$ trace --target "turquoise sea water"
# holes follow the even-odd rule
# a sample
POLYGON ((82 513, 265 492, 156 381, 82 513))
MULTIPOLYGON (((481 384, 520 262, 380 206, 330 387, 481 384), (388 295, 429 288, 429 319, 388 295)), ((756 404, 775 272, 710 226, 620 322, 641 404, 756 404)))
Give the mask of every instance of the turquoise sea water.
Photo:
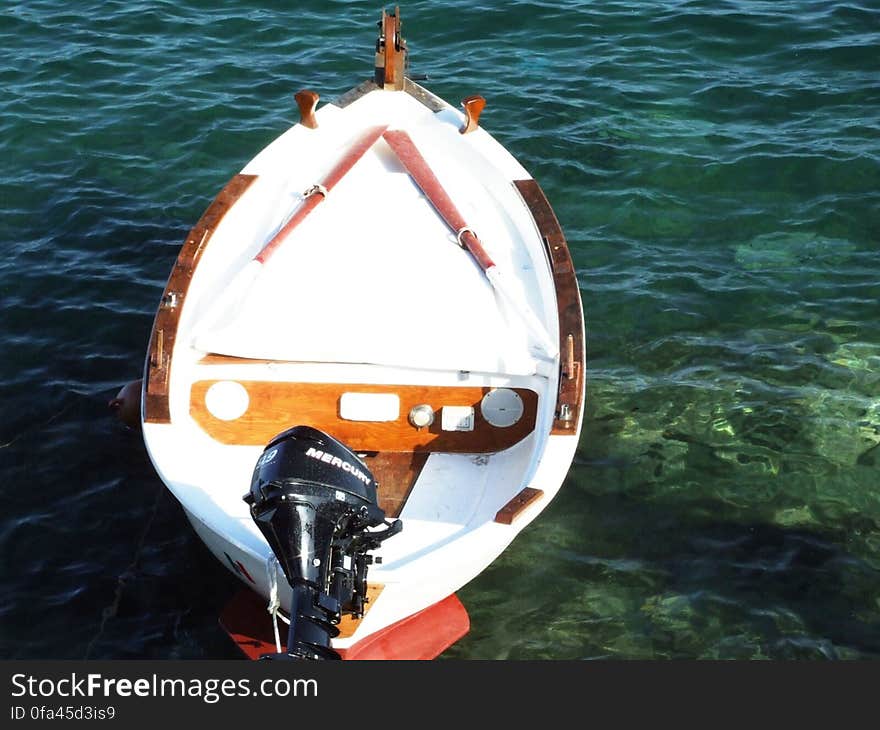
MULTIPOLYGON (((444 658, 657 658, 829 659, 880 658, 880 1, 632 0, 485 3, 409 1, 401 7, 413 74, 429 74, 423 84, 452 103, 477 92, 489 100, 482 122, 542 184, 566 232, 578 271, 587 321, 588 397, 581 446, 563 491, 497 562, 460 592, 473 628, 444 658)), ((7 1, 0 12, 0 414, 0 655, 4 658, 236 658, 215 618, 238 584, 205 550, 151 469, 140 438, 111 419, 105 405, 123 383, 140 376, 153 313, 182 239, 217 192, 255 153, 297 119, 291 94, 306 86, 332 99, 370 75, 379 4, 361 2, 111 1, 7 1)))

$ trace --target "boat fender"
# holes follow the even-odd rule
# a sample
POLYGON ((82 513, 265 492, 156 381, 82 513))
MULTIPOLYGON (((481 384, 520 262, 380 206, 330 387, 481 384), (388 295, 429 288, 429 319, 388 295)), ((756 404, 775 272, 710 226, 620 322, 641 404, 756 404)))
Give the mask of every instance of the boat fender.
POLYGON ((142 380, 138 379, 128 383, 121 388, 115 397, 108 402, 108 407, 120 421, 130 428, 135 429, 140 428, 142 380))

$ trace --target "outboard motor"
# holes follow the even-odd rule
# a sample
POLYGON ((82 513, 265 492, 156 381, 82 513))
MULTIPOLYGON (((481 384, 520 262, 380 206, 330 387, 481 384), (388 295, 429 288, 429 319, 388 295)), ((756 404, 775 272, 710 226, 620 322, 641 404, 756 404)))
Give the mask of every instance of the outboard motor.
POLYGON ((367 554, 402 528, 400 520, 389 522, 378 505, 374 477, 361 459, 339 441, 313 427, 297 426, 278 435, 269 442, 256 464, 250 491, 244 498, 250 506, 251 515, 275 554, 292 589, 287 654, 266 654, 263 659, 340 659, 329 643, 340 632, 336 626, 344 613, 362 617, 366 598, 366 575, 373 558, 367 554))

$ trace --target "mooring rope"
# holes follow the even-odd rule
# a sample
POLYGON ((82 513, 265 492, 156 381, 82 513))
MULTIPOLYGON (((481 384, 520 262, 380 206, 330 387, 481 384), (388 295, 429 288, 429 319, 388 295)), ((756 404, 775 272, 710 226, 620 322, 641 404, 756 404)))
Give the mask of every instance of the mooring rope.
POLYGON ((103 634, 108 621, 117 616, 118 611, 124 589, 128 580, 135 576, 138 565, 147 537, 157 513, 160 501, 165 491, 165 485, 160 483, 155 496, 152 507, 149 513, 138 541, 132 561, 118 577, 112 602, 102 610, 100 624, 97 632, 87 646, 84 659, 89 659, 94 646, 103 634))
POLYGON ((273 554, 267 558, 267 574, 269 585, 269 602, 267 606, 268 613, 272 616, 272 620, 276 649, 278 653, 282 652, 278 623, 278 619, 289 626, 291 620, 280 613, 280 600, 278 594, 278 576, 279 564, 276 556, 273 554))
POLYGON ((277 575, 278 561, 274 554, 269 556, 266 566, 269 585, 269 602, 267 606, 267 610, 272 618, 272 622, 276 647, 276 651, 280 654, 281 648, 277 618, 278 610, 280 607, 280 601, 278 595, 278 584, 277 575))
POLYGON ((73 400, 58 411, 47 420, 28 429, 24 429, 8 441, 4 443, 0 443, 0 448, 5 448, 10 446, 25 436, 38 432, 53 422, 72 408, 78 401, 73 400))

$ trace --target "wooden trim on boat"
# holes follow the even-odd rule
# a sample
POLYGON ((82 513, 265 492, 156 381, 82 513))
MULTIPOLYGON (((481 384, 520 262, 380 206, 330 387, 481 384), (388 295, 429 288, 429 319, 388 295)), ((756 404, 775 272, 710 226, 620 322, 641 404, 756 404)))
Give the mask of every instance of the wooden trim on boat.
POLYGON ((373 475, 378 485, 377 492, 380 507, 388 517, 398 517, 429 456, 428 452, 383 452, 361 454, 362 458, 373 475))
POLYGON ((306 424, 328 433, 358 452, 411 452, 492 453, 514 446, 534 430, 537 416, 538 394, 522 387, 513 389, 522 398, 523 414, 516 423, 508 427, 495 427, 483 418, 480 406, 482 399, 493 388, 467 386, 386 385, 341 383, 302 383, 279 381, 236 381, 246 390, 248 397, 247 410, 236 420, 222 420, 211 414, 206 405, 206 393, 219 380, 200 380, 192 384, 190 399, 190 415, 211 438, 228 445, 263 445, 280 432, 297 424, 306 424), (400 404, 397 420, 388 421, 347 420, 340 417, 340 403, 343 393, 397 394, 400 404), (442 430, 442 410, 444 406, 473 407, 473 431, 442 430), (422 404, 429 404, 437 415, 432 425, 418 429, 410 424, 408 417, 412 407, 422 404))
POLYGON ((494 522, 509 525, 531 504, 543 496, 544 492, 539 489, 526 487, 497 512, 494 522))
POLYGON ((195 267, 202 255, 213 233, 225 215, 256 179, 255 175, 238 174, 231 179, 209 206, 186 238, 168 280, 154 320, 145 366, 144 388, 143 393, 144 421, 151 423, 170 423, 169 392, 169 379, 171 368, 171 358, 181 311, 195 267))
POLYGON ((320 97, 318 93, 308 89, 303 89, 295 94, 295 98, 300 114, 300 124, 311 129, 316 129, 318 125, 315 115, 316 107, 320 97))
MULTIPOLYGON (((349 614, 342 616, 338 625, 339 633, 337 638, 342 639, 352 636, 355 632, 363 619, 363 617, 355 618, 349 614)), ((376 599, 381 593, 384 587, 384 584, 367 583, 367 594, 364 609, 364 615, 369 612, 376 599)))
POLYGON ((478 127, 481 114, 486 104, 485 98, 479 95, 471 95, 462 100, 461 104, 463 108, 465 116, 465 124, 459 128, 460 134, 467 134, 475 131, 478 127))
POLYGON ((406 63, 406 42, 400 32, 401 25, 400 18, 400 9, 396 8, 394 14, 385 14, 385 88, 391 87, 399 91, 403 88, 404 80, 404 67, 406 63))
POLYGON ((402 90, 405 82, 405 67, 407 50, 405 41, 401 34, 401 23, 399 7, 392 13, 382 12, 382 31, 379 41, 381 49, 381 59, 377 59, 377 66, 376 81, 382 85, 387 90, 402 90), (381 71, 379 65, 381 60, 381 71))
POLYGON ((584 393, 585 363, 583 311, 578 283, 571 255, 560 225, 543 191, 534 179, 512 181, 529 209, 544 243, 550 262, 557 298, 560 340, 559 344, 561 361, 559 390, 552 434, 573 434, 577 432, 581 415, 584 393))
POLYGON ((261 359, 232 356, 215 353, 209 353, 198 359, 197 364, 210 366, 217 365, 260 365, 286 363, 292 361, 282 361, 271 359, 261 359))

